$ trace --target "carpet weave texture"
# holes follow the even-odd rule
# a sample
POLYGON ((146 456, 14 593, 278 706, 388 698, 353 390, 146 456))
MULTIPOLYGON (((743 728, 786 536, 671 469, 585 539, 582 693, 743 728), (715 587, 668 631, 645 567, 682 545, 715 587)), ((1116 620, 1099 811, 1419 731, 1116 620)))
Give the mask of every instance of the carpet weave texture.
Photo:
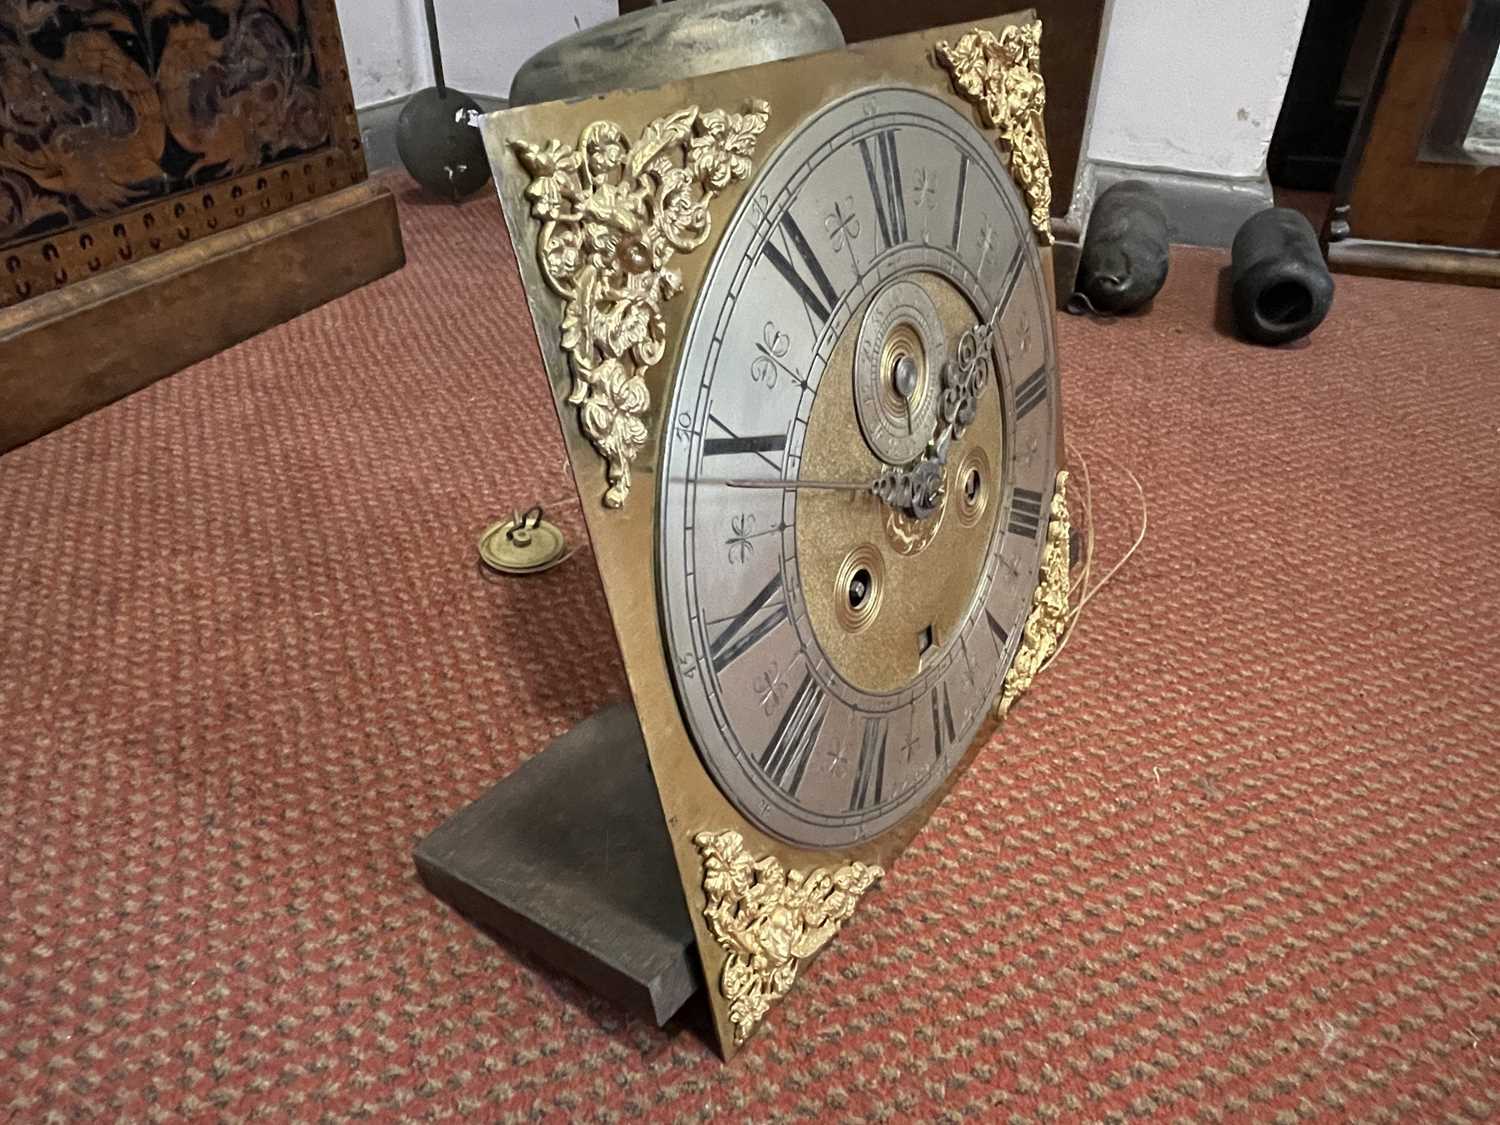
POLYGON ((476 932, 418 884, 410 857, 415 841, 555 736, 626 689, 587 549, 559 570, 521 582, 484 581, 473 560, 480 529, 518 505, 569 495, 562 448, 496 202, 429 205, 396 180, 410 260, 408 267, 0 459, 0 851, 0 1118, 11 1120, 1128 1120, 1496 1120, 1500 1096, 1500 292, 1341 277, 1331 319, 1304 345, 1269 351, 1232 340, 1215 321, 1222 256, 1185 250, 1148 315, 1059 324, 1069 444, 1089 463, 1102 563, 1126 549, 1139 513, 1124 466, 1144 484, 1151 522, 1144 548, 1087 610, 1076 635, 906 853, 737 1061, 727 1067, 695 1036, 636 1021, 476 932))

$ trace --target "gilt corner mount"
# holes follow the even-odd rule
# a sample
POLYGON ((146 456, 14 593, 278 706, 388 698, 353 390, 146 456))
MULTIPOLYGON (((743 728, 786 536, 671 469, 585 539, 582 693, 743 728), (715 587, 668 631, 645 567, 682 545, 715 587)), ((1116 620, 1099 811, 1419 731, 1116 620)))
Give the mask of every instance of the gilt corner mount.
POLYGON ((998 35, 980 27, 965 33, 954 46, 943 40, 936 45, 937 60, 950 72, 955 87, 979 109, 983 125, 997 131, 1011 172, 1029 204, 1031 222, 1044 242, 1053 243, 1050 225, 1051 195, 1051 168, 1042 124, 1046 101, 1045 86, 1040 70, 1041 20, 1005 26, 998 35))
POLYGON ((835 868, 819 868, 807 873, 785 868, 772 854, 756 859, 744 849, 743 837, 736 831, 700 832, 694 837, 704 864, 705 918, 714 937, 727 954, 720 981, 737 1043, 745 1042, 772 1005, 790 990, 801 962, 819 951, 852 915, 863 894, 885 874, 880 866, 854 862, 835 868))
POLYGON ((554 138, 541 145, 514 140, 511 147, 532 179, 525 192, 533 216, 542 221, 536 252, 547 286, 565 302, 560 342, 569 359, 573 381, 567 402, 578 407, 580 427, 607 465, 606 508, 623 508, 631 488, 630 466, 648 438, 645 416, 652 400, 643 375, 665 354, 666 335, 662 307, 682 290, 682 276, 668 265, 675 254, 691 252, 704 244, 712 233, 708 206, 723 189, 750 176, 756 140, 765 129, 771 107, 755 98, 739 113, 688 107, 650 122, 632 144, 619 124, 602 120, 585 127, 575 148, 554 138))

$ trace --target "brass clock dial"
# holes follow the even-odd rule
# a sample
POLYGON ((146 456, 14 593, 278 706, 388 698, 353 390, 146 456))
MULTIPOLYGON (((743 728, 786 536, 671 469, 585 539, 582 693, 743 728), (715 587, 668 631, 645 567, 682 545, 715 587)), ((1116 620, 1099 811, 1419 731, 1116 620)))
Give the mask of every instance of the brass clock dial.
POLYGON ((1052 653, 1067 612, 1067 526, 1050 280, 1049 189, 1037 20, 1021 13, 658 86, 489 114, 484 131, 660 804, 639 814, 662 821, 677 866, 720 1046, 732 1054, 883 879, 925 817, 1052 653))
POLYGON ((724 230, 686 326, 658 469, 656 535, 658 600, 676 693, 700 757, 724 794, 751 823, 794 846, 823 849, 856 845, 898 824, 936 792, 961 760, 996 697, 1032 604, 1056 464, 1059 418, 1048 290, 1027 207, 990 141, 949 101, 914 88, 890 85, 856 90, 810 116, 772 151, 724 230), (932 461, 940 449, 943 488, 935 511, 921 518, 858 488, 887 469, 932 461), (944 374, 973 356, 975 340, 990 339, 972 418, 951 445, 942 440, 944 374))

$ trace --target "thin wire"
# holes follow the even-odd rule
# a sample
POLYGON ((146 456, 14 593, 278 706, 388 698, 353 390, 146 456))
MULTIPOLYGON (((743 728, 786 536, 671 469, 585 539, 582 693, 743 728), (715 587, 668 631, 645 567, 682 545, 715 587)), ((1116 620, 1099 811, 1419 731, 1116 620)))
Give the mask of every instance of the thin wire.
MULTIPOLYGON (((547 502, 541 505, 543 513, 581 506, 581 497, 576 488, 566 497, 547 502)), ((586 546, 590 545, 586 530, 574 545, 559 559, 546 569, 551 570, 561 567, 586 546)), ((572 476, 571 463, 564 462, 568 476, 572 476)))
POLYGON ((1129 549, 1106 573, 1092 589, 1088 590, 1073 611, 1075 617, 1091 599, 1110 581, 1138 550, 1146 537, 1148 526, 1148 509, 1145 491, 1138 478, 1128 467, 1115 462, 1111 462, 1128 476, 1136 490, 1141 510, 1141 523, 1137 534, 1129 549))
POLYGON ((1122 569, 1144 542, 1148 526, 1148 507, 1144 489, 1136 475, 1127 467, 1101 454, 1104 459, 1125 473, 1136 489, 1141 510, 1141 524, 1132 544, 1120 559, 1090 588, 1089 581, 1093 566, 1094 546, 1092 487, 1087 462, 1080 453, 1070 448, 1069 457, 1079 462, 1083 485, 1080 501, 1084 510, 1085 528, 1088 544, 1083 570, 1078 588, 1082 592, 1078 601, 1068 612, 1065 631, 1057 646, 1041 667, 1049 666, 1063 650, 1076 628, 1084 608, 1122 569))
POLYGON ((563 474, 569 478, 570 482, 574 482, 573 490, 565 497, 542 504, 544 509, 554 509, 580 506, 581 498, 573 474, 571 462, 564 457, 562 464, 563 474))
POLYGON ((1094 534, 1092 484, 1088 464, 1080 450, 1070 450, 1070 455, 1079 461, 1083 486, 1081 498, 1085 519, 1086 554, 1079 589, 1086 590, 1093 570, 1096 542, 1094 534))

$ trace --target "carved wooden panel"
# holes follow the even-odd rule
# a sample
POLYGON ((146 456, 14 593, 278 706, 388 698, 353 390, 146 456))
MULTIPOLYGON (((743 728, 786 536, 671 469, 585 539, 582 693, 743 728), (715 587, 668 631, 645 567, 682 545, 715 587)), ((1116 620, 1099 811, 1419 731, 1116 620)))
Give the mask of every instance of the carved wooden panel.
POLYGON ((0 308, 359 182, 366 174, 334 0, 0 0, 0 308))

